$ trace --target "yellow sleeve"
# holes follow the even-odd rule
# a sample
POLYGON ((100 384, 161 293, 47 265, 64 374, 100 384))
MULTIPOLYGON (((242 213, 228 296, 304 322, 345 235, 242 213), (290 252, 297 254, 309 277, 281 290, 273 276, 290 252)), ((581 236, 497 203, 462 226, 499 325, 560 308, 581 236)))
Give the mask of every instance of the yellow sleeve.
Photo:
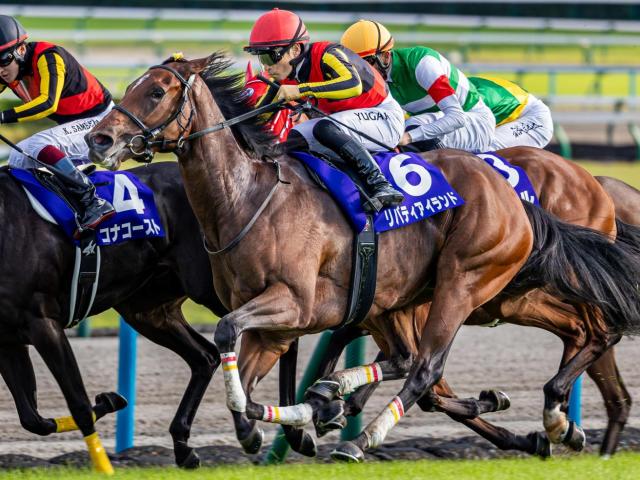
POLYGON ((62 57, 58 54, 54 52, 46 52, 40 56, 37 62, 37 66, 40 78, 39 96, 31 101, 19 106, 14 109, 18 122, 42 119, 57 111, 58 106, 61 96, 65 78, 66 70, 62 57))
POLYGON ((303 83, 299 85, 300 92, 305 96, 312 96, 318 98, 337 100, 352 98, 361 94, 363 90, 362 82, 359 75, 356 70, 349 61, 347 55, 336 48, 325 52, 322 57, 322 67, 323 72, 328 72, 332 78, 324 82, 303 83))

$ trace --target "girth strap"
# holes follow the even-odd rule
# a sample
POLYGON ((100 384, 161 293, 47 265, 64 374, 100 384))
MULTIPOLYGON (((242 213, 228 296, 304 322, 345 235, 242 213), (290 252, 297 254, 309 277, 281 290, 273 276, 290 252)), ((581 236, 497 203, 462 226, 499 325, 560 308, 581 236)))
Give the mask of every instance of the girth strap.
POLYGON ((76 246, 74 268, 71 284, 71 289, 68 321, 65 328, 73 327, 86 318, 89 314, 92 306, 94 302, 97 291, 101 260, 101 253, 100 248, 97 244, 95 230, 85 230, 80 240, 80 246, 76 246))
POLYGON ((378 238, 379 234, 375 232, 372 215, 367 215, 367 222, 362 232, 355 236, 353 246, 353 261, 347 310, 344 319, 338 328, 346 326, 356 326, 366 318, 375 297, 377 269, 378 245, 378 238))

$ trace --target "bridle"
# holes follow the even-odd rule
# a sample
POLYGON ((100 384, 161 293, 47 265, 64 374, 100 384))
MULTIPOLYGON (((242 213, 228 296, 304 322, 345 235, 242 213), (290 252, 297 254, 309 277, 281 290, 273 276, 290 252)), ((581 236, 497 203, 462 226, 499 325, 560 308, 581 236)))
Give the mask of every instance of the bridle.
POLYGON ((160 140, 155 140, 158 135, 174 121, 183 117, 183 111, 188 101, 190 102, 189 92, 195 79, 195 74, 191 75, 187 81, 178 71, 167 65, 156 65, 149 68, 149 70, 156 69, 162 69, 170 72, 179 80, 182 86, 182 96, 180 105, 166 120, 159 125, 150 128, 133 113, 128 110, 120 104, 114 106, 114 109, 122 113, 130 119, 141 131, 141 133, 132 137, 125 147, 129 149, 134 156, 135 160, 144 163, 149 163, 153 160, 153 155, 152 147, 159 145, 163 151, 168 149, 169 144, 176 144, 176 148, 181 148, 187 139, 184 135, 192 121, 195 109, 191 108, 190 114, 185 125, 180 125, 181 131, 177 139, 169 140, 164 139, 160 140))
POLYGON ((228 120, 223 121, 205 129, 193 133, 189 135, 184 135, 193 120, 194 111, 193 104, 186 124, 180 124, 181 130, 177 139, 168 139, 155 140, 157 136, 175 120, 179 122, 183 115, 183 111, 187 102, 191 103, 190 91, 194 82, 196 74, 192 74, 187 81, 178 71, 167 65, 155 65, 148 69, 163 69, 173 74, 180 82, 182 86, 182 96, 180 105, 166 120, 156 127, 150 128, 134 114, 119 104, 113 109, 125 114, 142 132, 132 137, 125 147, 129 149, 134 156, 135 160, 144 163, 151 163, 154 154, 152 148, 156 146, 160 146, 161 151, 174 151, 183 147, 186 142, 214 132, 219 131, 265 113, 281 109, 287 101, 283 100, 257 108, 228 120), (176 144, 172 150, 168 149, 171 144, 176 144))

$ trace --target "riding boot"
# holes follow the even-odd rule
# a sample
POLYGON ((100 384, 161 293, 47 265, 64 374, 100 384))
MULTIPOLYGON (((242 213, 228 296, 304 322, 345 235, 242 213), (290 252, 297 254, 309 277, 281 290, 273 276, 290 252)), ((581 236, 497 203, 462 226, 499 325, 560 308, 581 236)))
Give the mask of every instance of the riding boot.
POLYGON ((115 209, 110 203, 96 195, 95 187, 86 175, 77 169, 62 169, 56 163, 52 169, 56 176, 61 179, 66 187, 66 191, 70 194, 73 200, 80 206, 79 219, 80 227, 79 231, 89 229, 93 229, 100 223, 115 214, 115 209))
POLYGON ((338 152, 343 159, 351 165, 355 170, 362 180, 365 185, 365 192, 370 198, 369 205, 364 205, 376 211, 380 211, 383 207, 395 206, 401 204, 404 199, 403 195, 391 186, 370 154, 361 143, 354 139, 350 139, 341 146, 338 152))

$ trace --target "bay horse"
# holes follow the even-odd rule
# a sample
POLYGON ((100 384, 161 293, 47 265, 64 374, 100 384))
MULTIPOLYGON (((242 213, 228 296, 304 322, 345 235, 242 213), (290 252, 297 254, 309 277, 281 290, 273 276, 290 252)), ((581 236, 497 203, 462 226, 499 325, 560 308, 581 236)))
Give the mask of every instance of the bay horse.
MULTIPOLYGON (((73 352, 63 329, 69 316, 69 290, 74 264, 74 247, 61 228, 40 218, 31 206, 21 186, 4 168, 0 173, 0 215, 4 233, 0 237, 3 266, 0 282, 0 371, 14 399, 22 427, 39 435, 79 429, 85 437, 94 466, 105 473, 112 469, 95 431, 94 419, 123 406, 118 397, 99 395, 100 403, 92 410, 73 352), (73 418, 43 418, 37 411, 35 376, 27 347, 34 346, 59 384, 73 418)), ((184 319, 180 307, 187 296, 220 316, 226 312, 211 288, 213 280, 199 235, 199 227, 187 201, 176 162, 131 170, 155 192, 156 204, 166 232, 166 237, 132 241, 102 248, 102 263, 97 294, 90 316, 114 307, 132 327, 152 341, 173 351, 186 361, 191 371, 191 378, 170 427, 177 464, 186 467, 199 466, 198 454, 188 445, 191 426, 197 409, 213 374, 219 364, 219 355, 215 346, 194 330, 184 319)))
MULTIPOLYGON (((250 451, 262 441, 256 419, 297 426, 309 423, 318 405, 313 402, 282 408, 254 403, 249 395, 298 336, 339 326, 348 297, 352 230, 339 210, 298 161, 286 155, 275 156, 272 149, 251 149, 251 139, 227 128, 233 113, 246 113, 248 106, 242 101, 241 76, 223 75, 230 64, 223 55, 215 54, 208 58, 190 61, 174 59, 150 69, 130 86, 120 104, 86 136, 91 160, 113 170, 128 158, 149 161, 157 150, 176 152, 187 194, 203 232, 213 273, 215 290, 230 313, 219 321, 214 338, 222 358, 227 400, 241 444, 250 451), (241 358, 235 355, 236 340, 242 332, 241 358)), ((587 367, 624 333, 636 333, 640 318, 636 276, 640 271, 635 249, 618 244, 589 229, 561 223, 538 208, 524 205, 498 174, 472 154, 450 150, 426 158, 439 168, 467 203, 449 213, 382 235, 375 302, 362 328, 382 331, 396 313, 432 301, 420 339, 418 356, 409 359, 411 370, 400 393, 364 433, 367 449, 381 443, 392 425, 441 378, 446 357, 457 330, 473 311, 501 294, 506 297, 542 287, 576 305, 608 328, 599 351, 583 349, 559 371, 560 391, 546 392, 545 413, 556 414, 571 384, 566 381, 587 367)), ((395 376, 395 366, 388 363, 380 369, 386 380, 395 376)))

